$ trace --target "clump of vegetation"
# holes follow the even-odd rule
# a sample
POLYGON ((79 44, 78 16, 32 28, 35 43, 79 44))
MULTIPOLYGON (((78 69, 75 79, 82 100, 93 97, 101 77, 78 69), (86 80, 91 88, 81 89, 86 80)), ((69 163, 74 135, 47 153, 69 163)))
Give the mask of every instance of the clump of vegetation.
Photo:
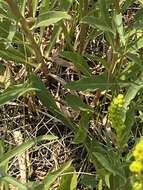
POLYGON ((16 188, 22 190, 45 190, 49 189, 66 190, 108 189, 113 190, 142 189, 143 183, 142 175, 143 169, 142 140, 133 148, 135 144, 142 135, 143 112, 142 105, 143 74, 142 69, 143 31, 142 26, 143 4, 141 0, 70 0, 19 0, 0 0, 0 107, 1 116, 0 127, 1 140, 0 145, 0 190, 6 190, 16 188))

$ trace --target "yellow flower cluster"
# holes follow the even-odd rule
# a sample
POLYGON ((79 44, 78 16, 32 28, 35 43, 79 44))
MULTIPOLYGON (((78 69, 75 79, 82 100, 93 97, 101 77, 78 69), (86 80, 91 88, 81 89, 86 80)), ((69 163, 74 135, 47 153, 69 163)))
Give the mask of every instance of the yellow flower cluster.
POLYGON ((143 139, 141 139, 139 143, 135 146, 135 148, 133 152, 133 155, 135 159, 131 164, 130 167, 130 171, 135 173, 136 175, 136 179, 138 179, 138 181, 136 181, 133 185, 133 189, 136 190, 143 190, 143 179, 142 181, 143 177, 143 139))
POLYGON ((133 155, 135 159, 136 160, 132 162, 130 166, 130 169, 132 172, 139 173, 143 172, 143 138, 136 146, 133 152, 133 155))
POLYGON ((142 190, 142 183, 138 182, 135 182, 133 185, 133 190, 142 190))
POLYGON ((114 98, 109 108, 109 118, 112 123, 112 127, 116 129, 117 130, 119 130, 124 127, 124 124, 122 119, 123 115, 123 110, 124 100, 124 96, 121 94, 118 95, 118 96, 114 98))

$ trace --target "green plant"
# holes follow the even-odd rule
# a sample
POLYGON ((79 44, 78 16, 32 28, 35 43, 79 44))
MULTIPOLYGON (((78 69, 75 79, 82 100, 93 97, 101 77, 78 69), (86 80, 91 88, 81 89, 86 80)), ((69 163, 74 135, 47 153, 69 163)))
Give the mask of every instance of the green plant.
MULTIPOLYGON (((95 1, 93 0, 45 0, 41 1, 35 0, 23 0, 19 1, 11 0, 0 0, 0 57, 4 63, 0 67, 0 83, 1 87, 0 102, 1 107, 17 99, 24 101, 28 97, 38 97, 44 107, 66 127, 72 132, 74 144, 81 144, 86 150, 87 159, 93 166, 96 170, 96 185, 99 190, 104 188, 115 190, 122 190, 131 188, 129 165, 131 161, 129 142, 132 136, 136 142, 136 138, 133 134, 136 124, 141 125, 141 118, 137 115, 142 112, 142 108, 134 105, 142 103, 143 74, 142 73, 142 50, 143 46, 142 33, 142 21, 143 5, 142 1, 102 0, 95 1), (67 67, 75 74, 69 74, 69 80, 52 72, 49 61, 55 62, 62 67, 67 67), (61 84, 63 89, 59 102, 53 95, 51 88, 53 80, 61 84), (60 108, 59 104, 69 109, 74 110, 78 116, 75 120, 60 108), (97 46, 99 40, 102 51, 97 51, 98 47, 91 49, 90 42, 97 46), (97 135, 91 127, 93 121, 95 121, 97 135), (24 68, 24 74, 20 71, 15 71, 19 66, 24 68), (99 124, 101 122, 104 126, 101 130, 99 124), (47 81, 48 87, 44 84, 43 79, 47 81), (91 94, 92 100, 88 97, 87 93, 91 94), (129 15, 128 10, 131 10, 133 14, 129 15), (49 32, 48 37, 45 36, 47 31, 49 32), (17 73, 13 78, 13 73, 17 73)), ((48 174, 40 184, 33 183, 33 186, 23 184, 12 177, 8 176, 6 169, 9 159, 28 148, 28 143, 7 152, 0 157, 0 165, 2 173, 0 181, 7 189, 9 183, 21 189, 49 189, 56 179, 62 177, 61 182, 57 189, 66 189, 73 190, 77 188, 77 176, 74 168, 69 161, 59 169, 48 174)), ((29 147, 33 146, 33 141, 30 141, 29 147)), ((43 139, 43 137, 37 137, 37 138, 43 139)), ((83 177, 78 175, 79 179, 83 177)), ((89 186, 92 189, 94 185, 89 186)))

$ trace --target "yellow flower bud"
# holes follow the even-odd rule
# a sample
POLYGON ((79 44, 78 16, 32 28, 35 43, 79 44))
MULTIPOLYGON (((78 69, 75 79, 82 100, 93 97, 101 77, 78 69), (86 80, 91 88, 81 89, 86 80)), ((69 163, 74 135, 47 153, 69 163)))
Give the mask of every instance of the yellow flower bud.
POLYGON ((143 160, 143 140, 141 140, 136 146, 134 151, 133 152, 133 156, 134 156, 136 160, 143 160))
POLYGON ((131 172, 140 173, 143 171, 143 164, 139 161, 133 161, 130 166, 130 170, 131 172))
POLYGON ((118 130, 119 133, 120 129, 122 130, 125 126, 122 120, 123 112, 124 96, 121 94, 120 94, 116 97, 115 97, 111 103, 111 105, 109 107, 109 118, 112 124, 112 127, 117 130, 118 130))

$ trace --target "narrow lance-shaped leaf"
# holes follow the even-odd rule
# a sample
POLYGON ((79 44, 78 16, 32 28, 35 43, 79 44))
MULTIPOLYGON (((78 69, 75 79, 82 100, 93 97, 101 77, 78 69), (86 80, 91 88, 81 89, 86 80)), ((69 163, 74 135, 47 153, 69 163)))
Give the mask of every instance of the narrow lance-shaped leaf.
MULTIPOLYGON (((62 20, 60 21, 54 25, 53 31, 50 41, 48 45, 48 47, 45 52, 44 54, 46 58, 48 58, 50 53, 56 42, 56 41, 58 38, 62 30, 62 26, 63 22, 62 20)), ((64 11, 68 12, 73 2, 73 0, 61 0, 60 3, 60 10, 64 10, 64 11)), ((45 5, 43 9, 41 9, 41 13, 44 13, 44 11, 47 11, 49 7, 49 1, 45 1, 45 5)))
POLYGON ((44 136, 39 136, 35 138, 31 139, 24 143, 16 147, 11 150, 10 150, 1 156, 0 157, 0 166, 1 166, 7 162, 8 161, 15 156, 16 156, 27 150, 33 146, 35 144, 41 141, 50 140, 54 140, 58 138, 56 136, 48 135, 42 135, 44 136))
POLYGON ((88 134, 89 122, 91 117, 91 113, 86 112, 82 112, 79 126, 78 130, 75 135, 74 140, 75 143, 84 143, 88 134))
POLYGON ((63 19, 71 19, 70 14, 69 16, 66 12, 58 11, 48 11, 50 12, 46 12, 39 15, 36 23, 36 27, 47 26, 52 25, 50 24, 54 24, 58 22, 63 19))
POLYGON ((120 13, 121 14, 116 14, 114 17, 114 19, 117 31, 120 37, 120 40, 123 45, 125 45, 124 29, 123 27, 122 14, 120 13))
POLYGON ((77 129, 76 128, 70 120, 69 118, 64 115, 57 106, 55 101, 50 92, 45 86, 38 76, 37 76, 33 74, 31 74, 30 79, 32 87, 37 89, 36 92, 36 93, 40 100, 43 104, 44 105, 45 105, 54 116, 60 120, 68 127, 73 130, 77 129))
POLYGON ((65 88, 68 88, 74 90, 81 90, 85 91, 86 90, 90 90, 90 91, 98 89, 102 91, 105 90, 107 90, 111 88, 115 88, 117 84, 115 83, 109 83, 108 81, 108 77, 105 75, 96 75, 98 76, 93 76, 80 79, 80 80, 69 83, 65 85, 65 88))
MULTIPOLYGON (((8 162, 7 162, 2 166, 0 168, 0 174, 1 176, 5 176, 8 170, 8 162)), ((2 140, 0 140, 0 156, 2 156, 4 154, 5 150, 4 141, 2 140)), ((3 180, 1 182, 1 178, 0 181, 0 187, 3 187, 4 189, 5 190, 9 190, 8 183, 7 182, 3 180)))
POLYGON ((7 103, 16 99, 26 93, 32 91, 36 89, 32 88, 27 84, 21 84, 19 85, 15 85, 2 92, 0 95, 0 106, 1 106, 7 103))
POLYGON ((85 59, 79 54, 75 52, 65 51, 61 53, 61 57, 62 57, 70 61, 74 64, 77 69, 87 76, 91 76, 91 72, 87 63, 85 59))
POLYGON ((33 17, 35 17, 38 6, 39 1, 37 0, 32 0, 32 5, 33 11, 32 15, 33 13, 33 17))
POLYGON ((91 26, 91 27, 99 29, 105 32, 105 31, 110 32, 114 34, 114 32, 112 28, 104 22, 102 18, 97 18, 93 16, 86 16, 88 17, 84 17, 82 21, 81 22, 81 23, 85 23, 91 26))
POLYGON ((54 183, 57 178, 61 176, 61 174, 63 174, 68 168, 69 170, 69 168, 71 165, 71 161, 70 161, 66 163, 58 170, 53 172, 50 172, 44 179, 41 184, 40 184, 33 189, 36 190, 40 190, 38 189, 43 190, 49 190, 50 186, 54 183))
POLYGON ((66 99, 67 105, 72 107, 73 109, 78 110, 89 112, 94 112, 93 108, 83 102, 79 96, 71 95, 70 94, 66 96, 66 99))
POLYGON ((20 190, 30 190, 27 185, 24 184, 20 182, 16 179, 10 176, 4 176, 0 177, 0 182, 5 182, 12 185, 16 188, 16 187, 20 190))
POLYGON ((58 38, 62 30, 62 25, 61 27, 62 23, 60 22, 59 22, 55 24, 54 27, 50 41, 48 45, 48 47, 46 51, 45 52, 45 57, 48 58, 50 53, 56 42, 56 41, 58 38))
POLYGON ((125 96, 124 111, 125 111, 124 120, 125 122, 126 117, 126 113, 132 100, 133 100, 139 91, 139 90, 143 88, 143 72, 140 76, 135 82, 131 83, 131 84, 125 96))
POLYGON ((99 4, 100 8, 101 16, 104 22, 105 23, 107 23, 111 28, 112 24, 111 26, 111 20, 108 8, 106 0, 99 0, 99 4))
POLYGON ((123 14, 129 7, 130 6, 134 3, 134 0, 127 0, 125 1, 124 2, 124 3, 121 10, 122 10, 123 14))
POLYGON ((60 8, 63 10, 67 11, 71 6, 73 2, 73 0, 61 0, 60 3, 60 8))
POLYGON ((12 41, 16 32, 17 28, 16 23, 14 24, 12 24, 9 29, 9 34, 7 38, 8 41, 12 41))
POLYGON ((76 190, 77 188, 77 177, 76 172, 74 168, 74 167, 71 166, 70 168, 65 171, 66 172, 62 174, 61 182, 60 183, 60 187, 59 185, 58 190, 76 190))

